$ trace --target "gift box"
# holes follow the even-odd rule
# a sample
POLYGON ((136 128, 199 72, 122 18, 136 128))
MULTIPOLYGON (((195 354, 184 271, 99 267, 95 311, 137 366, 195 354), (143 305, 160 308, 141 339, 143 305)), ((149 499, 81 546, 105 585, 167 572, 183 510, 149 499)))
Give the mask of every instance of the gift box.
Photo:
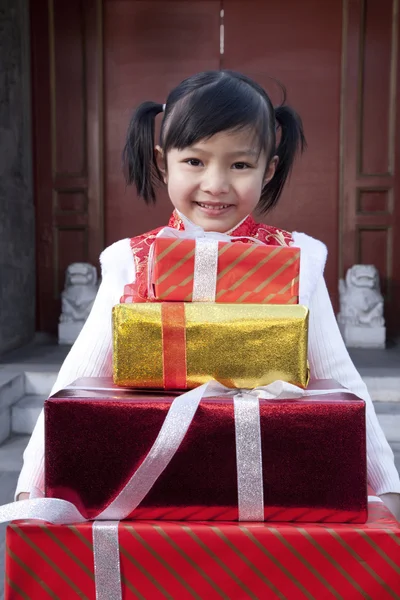
POLYGON ((231 388, 252 388, 279 380, 287 381, 304 388, 308 381, 307 347, 308 343, 308 309, 304 306, 198 303, 163 302, 164 303, 120 304, 113 307, 113 366, 114 382, 121 386, 139 388, 180 389, 191 389, 213 379, 231 388))
MULTIPOLYGON (((338 390, 335 382, 327 380, 311 384, 307 392, 318 394, 298 400, 259 400, 256 409, 259 422, 249 413, 251 398, 244 398, 246 432, 240 454, 242 417, 236 413, 235 398, 227 396, 203 398, 177 450, 135 510, 117 514, 114 518, 176 520, 239 520, 239 500, 243 506, 243 490, 256 488, 257 483, 252 477, 259 468, 262 490, 261 520, 273 521, 328 522, 365 522, 367 509, 365 403, 354 395, 338 390), (257 443, 252 427, 260 429, 260 456, 252 461, 252 449, 257 443)), ((153 392, 139 393, 118 388, 109 379, 80 379, 73 385, 57 393, 45 402, 45 488, 47 497, 68 500, 74 504, 85 518, 96 519, 127 487, 132 477, 137 475, 151 453, 175 397, 153 392)), ((175 440, 176 429, 184 425, 178 415, 166 445, 168 451, 175 440)), ((183 410, 187 410, 187 403, 184 399, 183 410)))
POLYGON ((148 285, 150 298, 165 301, 213 301, 227 303, 239 303, 294 304, 298 303, 299 289, 300 249, 281 246, 270 246, 263 244, 249 244, 238 241, 234 243, 207 239, 173 239, 160 237, 155 239, 150 253, 148 285), (214 288, 211 296, 203 297, 204 289, 209 287, 214 288))
MULTIPOLYGON (((188 524, 173 522, 121 522, 118 527, 120 570, 122 596, 108 592, 107 596, 101 583, 105 570, 101 560, 106 556, 113 560, 118 549, 105 551, 94 559, 94 547, 98 550, 99 539, 93 530, 93 522, 73 526, 41 524, 35 521, 14 523, 8 526, 6 534, 6 559, 5 600, 61 598, 94 600, 98 598, 147 599, 221 599, 248 598, 268 600, 279 598, 288 600, 317 599, 387 600, 400 597, 399 556, 400 526, 381 502, 371 502, 368 521, 365 525, 277 524, 253 523, 249 524, 196 522, 188 524)), ((108 573, 112 580, 108 585, 118 587, 115 573, 108 573)))

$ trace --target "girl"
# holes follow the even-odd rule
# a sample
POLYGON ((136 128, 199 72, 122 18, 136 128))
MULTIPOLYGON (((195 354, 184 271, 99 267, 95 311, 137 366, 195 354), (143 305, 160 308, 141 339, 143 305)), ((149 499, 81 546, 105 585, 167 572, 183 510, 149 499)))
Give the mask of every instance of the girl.
MULTIPOLYGON (((322 243, 304 234, 287 232, 256 223, 250 215, 255 209, 265 213, 277 203, 292 167, 296 152, 304 149, 305 143, 301 121, 293 110, 284 105, 274 108, 266 92, 252 80, 240 74, 229 71, 211 71, 189 77, 170 93, 165 106, 152 102, 142 103, 134 114, 129 129, 124 154, 127 182, 136 186, 139 195, 147 202, 155 201, 155 186, 161 182, 166 184, 170 199, 175 209, 169 225, 179 229, 202 228, 206 231, 224 232, 236 236, 254 237, 268 244, 293 245, 301 248, 300 303, 310 306, 309 339, 309 360, 312 374, 316 379, 333 378, 367 402, 367 450, 369 483, 400 520, 400 480, 394 464, 393 454, 378 423, 370 397, 365 386, 350 359, 339 332, 323 276, 327 250, 322 243), (155 116, 163 112, 160 146, 154 146, 155 116), (277 128, 281 132, 278 143, 277 128)), ((110 376, 112 372, 111 349, 111 309, 122 297, 122 301, 142 301, 146 299, 146 290, 141 279, 146 267, 149 248, 157 230, 136 238, 122 240, 107 248, 101 255, 102 281, 94 306, 82 332, 62 366, 52 394, 81 376, 110 376)), ((43 473, 44 437, 42 412, 24 455, 24 464, 19 478, 16 495, 23 498, 36 487, 43 492, 43 473)))

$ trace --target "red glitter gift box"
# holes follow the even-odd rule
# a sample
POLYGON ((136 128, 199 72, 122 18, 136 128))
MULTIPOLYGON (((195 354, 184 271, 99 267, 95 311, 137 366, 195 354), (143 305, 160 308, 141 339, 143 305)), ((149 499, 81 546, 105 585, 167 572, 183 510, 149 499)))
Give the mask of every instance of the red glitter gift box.
MULTIPOLYGON (((138 598, 156 600, 167 598, 181 600, 197 599, 312 600, 391 600, 400 598, 400 527, 382 503, 374 502, 370 504, 368 521, 365 525, 345 524, 299 524, 234 523, 120 522, 119 527, 119 547, 123 600, 138 598)), ((7 527, 6 546, 5 600, 61 598, 95 600, 95 587, 92 522, 74 526, 40 524, 33 521, 13 523, 7 527)))
MULTIPOLYGON (((365 522, 367 505, 365 417, 365 403, 354 395, 336 392, 299 400, 260 400, 260 412, 264 521, 331 522, 365 522)), ((174 396, 158 393, 147 393, 124 390, 113 385, 111 379, 91 378, 77 381, 74 385, 57 393, 45 402, 45 441, 46 445, 45 476, 46 496, 65 499, 75 504, 86 518, 95 519, 120 492, 148 453, 160 430, 174 396)), ((235 447, 235 417, 232 397, 203 398, 177 452, 140 504, 127 518, 173 520, 238 520, 238 477, 235 447)), ((313 383, 315 389, 338 388, 331 380, 313 383)))

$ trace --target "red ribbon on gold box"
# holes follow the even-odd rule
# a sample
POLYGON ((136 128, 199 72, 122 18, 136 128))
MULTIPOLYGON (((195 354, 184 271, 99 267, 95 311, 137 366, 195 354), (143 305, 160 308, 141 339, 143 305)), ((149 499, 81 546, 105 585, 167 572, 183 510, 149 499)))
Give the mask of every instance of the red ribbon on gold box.
MULTIPOLYGON (((300 250, 297 248, 233 242, 216 241, 217 248, 215 301, 225 303, 284 304, 298 304, 299 288, 300 250)), ((193 302, 193 288, 195 279, 196 253, 202 251, 196 239, 173 239, 160 237, 155 239, 151 253, 149 276, 149 296, 156 300, 193 302)), ((212 277, 213 273, 208 268, 207 273, 208 278, 212 277)))

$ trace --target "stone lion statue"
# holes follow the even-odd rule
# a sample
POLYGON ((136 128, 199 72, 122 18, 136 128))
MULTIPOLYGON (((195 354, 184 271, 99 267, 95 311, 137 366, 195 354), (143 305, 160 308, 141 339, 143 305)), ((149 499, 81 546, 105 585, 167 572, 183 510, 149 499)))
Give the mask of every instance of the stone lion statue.
POLYGON ((72 263, 66 270, 65 288, 61 294, 62 304, 62 312, 60 316, 60 323, 85 322, 90 312, 98 290, 97 279, 97 272, 95 267, 87 263, 72 263))
POLYGON ((340 312, 338 316, 339 325, 352 325, 364 327, 384 327, 384 315, 383 317, 384 304, 383 297, 380 291, 379 274, 377 268, 372 265, 355 265, 347 271, 345 281, 341 279, 339 283, 340 305, 340 312))

